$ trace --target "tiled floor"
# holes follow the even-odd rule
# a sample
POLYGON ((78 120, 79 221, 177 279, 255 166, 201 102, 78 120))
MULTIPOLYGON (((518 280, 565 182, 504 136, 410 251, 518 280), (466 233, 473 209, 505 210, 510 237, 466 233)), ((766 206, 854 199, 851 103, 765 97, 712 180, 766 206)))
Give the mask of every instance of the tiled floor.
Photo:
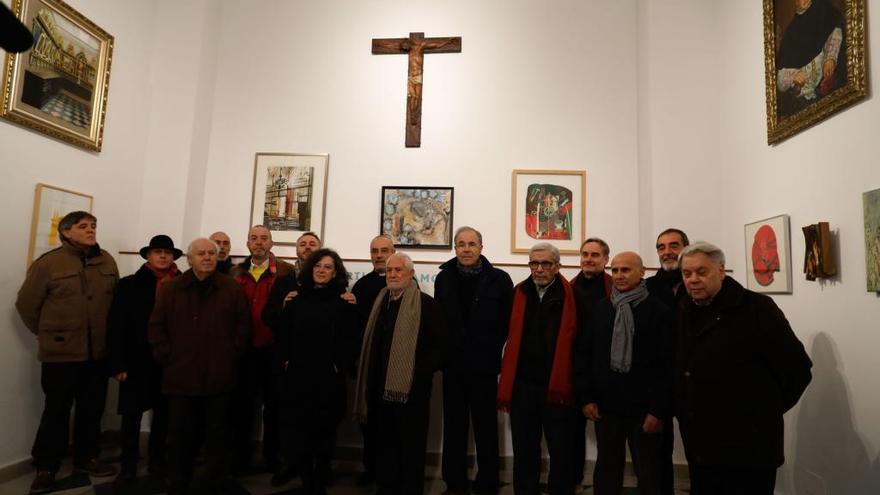
MULTIPOLYGON (((115 486, 112 478, 93 478, 89 481, 85 475, 70 475, 71 467, 66 464, 59 475, 59 488, 65 488, 51 493, 61 495, 151 495, 164 493, 162 482, 147 475, 141 470, 141 476, 135 484, 122 487, 115 486)), ((288 494, 295 495, 299 492, 300 480, 296 479, 284 486, 276 488, 269 485, 270 475, 262 472, 233 479, 237 485, 230 486, 229 495, 277 495, 288 494)), ((358 463, 340 461, 334 465, 335 482, 328 490, 329 495, 371 495, 375 493, 375 487, 359 487, 356 482, 360 467, 358 463)), ((0 495, 26 495, 34 474, 30 473, 0 485, 0 495)), ((426 470, 425 495, 440 495, 445 489, 445 485, 439 477, 439 468, 430 465, 426 470)), ((513 495, 513 490, 510 484, 511 473, 506 471, 501 474, 505 483, 499 495, 513 495)), ((635 479, 627 478, 625 485, 635 486, 635 479)), ((583 494, 588 495, 594 493, 590 487, 584 487, 583 494)), ((676 495, 688 493, 682 487, 676 488, 676 495)), ((623 490, 625 495, 636 494, 636 489, 623 490)))

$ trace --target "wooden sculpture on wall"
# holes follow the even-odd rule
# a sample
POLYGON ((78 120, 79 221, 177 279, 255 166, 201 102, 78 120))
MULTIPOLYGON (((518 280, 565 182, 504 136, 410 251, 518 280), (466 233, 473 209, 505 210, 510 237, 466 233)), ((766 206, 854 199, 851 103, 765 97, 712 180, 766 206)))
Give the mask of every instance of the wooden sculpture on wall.
POLYGON ((421 113, 424 55, 430 53, 461 53, 461 37, 424 38, 424 33, 410 33, 409 38, 377 39, 372 39, 372 54, 408 54, 408 64, 406 130, 405 147, 420 147, 421 121, 421 113))
POLYGON ((831 245, 831 236, 828 222, 818 222, 820 223, 801 227, 805 237, 805 249, 804 272, 808 281, 812 281, 818 278, 826 278, 834 276, 837 272, 831 245))

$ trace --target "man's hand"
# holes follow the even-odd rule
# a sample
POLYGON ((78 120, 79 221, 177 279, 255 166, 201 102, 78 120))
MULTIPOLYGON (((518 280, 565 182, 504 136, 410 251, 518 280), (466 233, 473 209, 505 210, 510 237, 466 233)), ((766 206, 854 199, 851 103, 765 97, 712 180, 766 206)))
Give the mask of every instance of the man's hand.
POLYGON ((357 304, 356 297, 352 292, 345 292, 340 295, 340 299, 341 298, 350 304, 357 304))
POLYGON ((282 309, 289 302, 293 299, 298 295, 298 291, 292 291, 287 293, 284 299, 282 305, 282 309))
POLYGON ((663 431, 663 421, 650 414, 647 414, 644 420, 642 428, 644 433, 657 433, 663 431))
POLYGON ((126 381, 127 379, 127 372, 121 372, 119 373, 114 375, 114 377, 117 381, 122 382, 126 381))
POLYGON ((589 403, 583 407, 582 411, 585 417, 593 421, 597 421, 601 420, 601 416, 599 413, 599 409, 597 403, 589 403))

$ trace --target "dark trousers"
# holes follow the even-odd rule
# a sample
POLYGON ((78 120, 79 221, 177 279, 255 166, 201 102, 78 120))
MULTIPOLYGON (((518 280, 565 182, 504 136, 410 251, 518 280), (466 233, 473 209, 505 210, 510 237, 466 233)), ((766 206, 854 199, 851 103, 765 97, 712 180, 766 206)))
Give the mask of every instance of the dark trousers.
POLYGON ((279 373, 276 367, 272 346, 248 349, 242 358, 239 370, 239 380, 233 397, 231 416, 233 462, 236 468, 245 468, 251 464, 253 447, 252 441, 255 418, 262 410, 262 454, 269 468, 274 470, 279 467, 280 434, 279 427, 279 387, 279 373))
POLYGON ((733 468, 695 465, 691 464, 690 471, 691 495, 773 495, 776 477, 776 468, 733 468))
POLYGON ((660 454, 662 442, 662 433, 646 433, 642 431, 644 416, 634 417, 623 416, 600 411, 602 417, 596 424, 597 448, 598 452, 594 476, 594 494, 599 495, 618 495, 622 493, 624 469, 626 461, 626 446, 629 445, 630 453, 638 480, 638 490, 640 495, 660 495, 660 454))
MULTIPOLYGON (((164 396, 156 399, 152 413, 150 432, 148 443, 148 456, 150 466, 161 466, 165 464, 168 438, 168 406, 164 396)), ((121 434, 121 444, 122 448, 121 457, 123 468, 132 468, 136 466, 140 457, 139 447, 140 429, 143 413, 124 413, 122 417, 121 434)))
POLYGON ((376 438, 375 428, 370 428, 370 424, 360 423, 359 428, 362 435, 363 444, 362 449, 362 460, 365 473, 369 475, 375 476, 376 472, 376 465, 377 449, 376 445, 378 441, 376 438))
POLYGON ((664 419, 664 428, 662 434, 663 438, 660 455, 660 485, 661 495, 674 495, 674 477, 673 460, 674 438, 674 426, 673 417, 664 419))
POLYGON ((573 491, 571 467, 571 458, 576 411, 573 407, 547 403, 546 399, 547 389, 523 382, 517 382, 511 399, 510 418, 514 463, 513 482, 515 495, 538 495, 541 464, 541 440, 543 434, 550 456, 550 467, 548 480, 549 494, 554 495, 570 495, 573 491))
POLYGON ((169 422, 169 494, 183 494, 188 492, 193 476, 193 464, 198 452, 200 439, 204 438, 205 454, 205 484, 209 489, 222 483, 227 473, 227 459, 226 452, 228 448, 227 430, 229 405, 229 393, 211 396, 198 397, 188 396, 168 396, 169 422))
POLYGON ((73 445, 75 465, 82 465, 97 457, 99 453, 100 421, 104 410, 108 383, 108 377, 105 360, 67 363, 42 363, 41 384, 45 397, 45 403, 38 430, 32 450, 33 464, 39 470, 57 471, 68 449, 70 438, 70 418, 71 408, 75 405, 73 445))
POLYGON ((497 378, 493 376, 484 377, 459 375, 453 372, 448 371, 443 374, 443 440, 442 475, 448 490, 464 493, 468 491, 468 466, 467 459, 469 426, 472 421, 477 455, 477 463, 478 471, 475 477, 474 488, 484 492, 497 492, 499 485, 499 444, 496 403, 497 389, 497 378))
POLYGON ((573 484, 579 485, 583 484, 585 467, 586 456, 587 418, 582 414, 578 412, 575 416, 575 431, 574 431, 572 464, 573 484))
POLYGON ((429 401, 418 401, 405 404, 389 402, 382 400, 374 400, 369 408, 368 428, 371 422, 376 429, 377 438, 381 439, 377 446, 377 481, 379 492, 385 495, 422 495, 424 487, 427 435, 429 422, 430 406, 429 401))

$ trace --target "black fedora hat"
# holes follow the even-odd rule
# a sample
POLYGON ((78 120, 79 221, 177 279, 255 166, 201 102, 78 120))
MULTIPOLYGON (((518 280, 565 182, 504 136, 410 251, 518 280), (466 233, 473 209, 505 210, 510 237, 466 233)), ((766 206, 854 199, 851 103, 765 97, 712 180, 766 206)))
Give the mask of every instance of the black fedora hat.
POLYGON ((171 250, 175 260, 182 256, 183 252, 181 250, 174 247, 173 241, 168 235, 156 235, 150 240, 149 245, 141 248, 139 252, 142 258, 146 259, 148 252, 152 249, 164 249, 171 250))

